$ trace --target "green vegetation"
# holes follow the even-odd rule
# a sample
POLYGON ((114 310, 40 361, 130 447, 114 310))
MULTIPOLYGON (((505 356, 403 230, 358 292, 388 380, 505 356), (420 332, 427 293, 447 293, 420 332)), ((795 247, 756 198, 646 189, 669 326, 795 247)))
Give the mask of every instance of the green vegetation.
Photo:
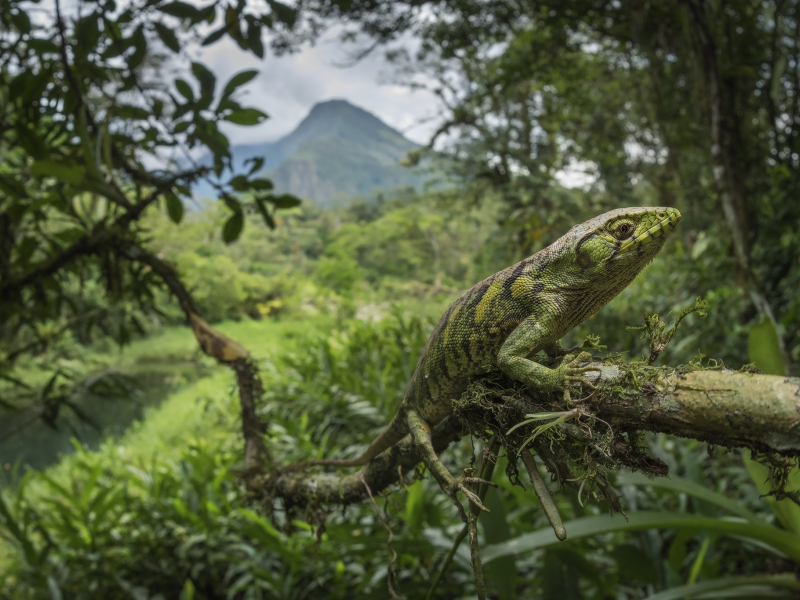
MULTIPOLYGON (((324 524, 306 520, 304 511, 278 510, 268 519, 253 506, 236 473, 241 464, 238 407, 230 372, 202 355, 177 314, 168 314, 145 336, 119 351, 105 342, 47 358, 80 364, 85 376, 112 367, 139 381, 155 365, 172 374, 168 397, 119 439, 108 438, 94 451, 83 446, 43 473, 30 472, 7 488, 3 500, 6 546, 1 556, 9 598, 60 590, 64 597, 124 598, 137 593, 213 597, 259 590, 264 598, 338 596, 385 597, 385 575, 390 560, 385 531, 368 502, 328 516, 324 524)), ((220 321, 219 330, 247 347, 260 362, 265 392, 259 411, 270 424, 269 451, 290 461, 316 457, 357 455, 393 414, 435 318, 462 288, 512 259, 499 241, 505 234, 485 207, 466 214, 444 193, 419 197, 409 191, 379 203, 357 204, 326 213, 300 207, 285 214, 283 226, 275 230, 248 226, 238 244, 226 246, 216 236, 220 218, 212 210, 193 214, 178 228, 162 213, 150 217, 151 248, 175 264, 207 315, 220 321), (448 251, 435 263, 433 238, 448 251)), ((502 489, 486 498, 493 512, 484 516, 486 574, 490 591, 503 597, 569 589, 583 597, 607 597, 620 589, 639 594, 687 583, 718 581, 721 587, 741 573, 769 572, 800 550, 779 528, 769 504, 761 499, 738 453, 707 454, 705 447, 655 435, 648 440, 649 449, 670 466, 671 479, 656 487, 627 473, 617 479, 631 520, 603 517, 603 505, 581 505, 575 492, 566 488, 557 498, 571 541, 557 546, 537 502, 527 492, 506 482, 502 457, 495 479, 502 489)), ((393 532, 398 586, 407 598, 423 597, 460 526, 449 503, 435 494, 435 483, 426 478, 379 502, 393 532)), ((658 296, 653 281, 690 262, 679 244, 672 244, 639 281, 584 327, 605 332, 616 350, 633 349, 633 356, 646 355, 646 344, 623 326, 658 296)), ((460 552, 438 592, 443 597, 459 597, 472 575, 460 552)), ((447 453, 450 465, 466 464, 473 450, 467 439, 447 453)), ((680 342, 672 360, 683 361, 709 346, 680 342)), ((753 593, 791 584, 776 576, 747 588, 753 593)))
MULTIPOLYGON (((594 335, 622 362, 647 357, 648 346, 635 329, 644 314, 686 311, 701 296, 708 300, 708 317, 690 316, 658 360, 677 366, 708 355, 734 369, 759 367, 794 383, 800 356, 800 147, 800 3, 751 0, 642 3, 599 1, 515 3, 466 0, 349 2, 253 3, 83 0, 76 6, 39 9, 32 0, 10 0, 0 4, 0 445, 0 598, 32 598, 386 598, 388 584, 407 598, 424 598, 438 576, 437 598, 471 598, 477 587, 468 549, 453 547, 463 528, 450 501, 418 467, 356 505, 320 504, 316 471, 302 476, 308 505, 273 493, 276 473, 294 460, 356 456, 392 416, 434 322, 450 302, 468 286, 551 243, 571 226, 619 205, 670 205, 685 217, 656 262, 608 306, 567 336, 566 347, 594 335), (236 98, 258 72, 240 71, 224 81, 190 57, 193 44, 229 39, 245 52, 263 58, 265 32, 279 53, 316 38, 329 25, 341 26, 345 40, 367 38, 381 45, 416 36, 416 51, 391 46, 390 56, 410 86, 430 85, 443 101, 443 121, 430 150, 411 151, 408 162, 435 160, 454 187, 420 191, 395 165, 408 146, 401 136, 349 106, 328 106, 297 132, 278 167, 255 156, 239 165, 219 124, 256 125, 267 116, 236 98), (323 205, 330 181, 362 200, 323 211, 279 191, 265 173, 287 187, 313 162, 312 191, 323 205), (183 203, 202 181, 217 201, 190 212, 183 203), (568 190, 557 182, 574 167, 590 171, 585 186, 568 190), (208 164, 188 167, 181 156, 206 153, 208 164), (343 182, 340 169, 356 165, 364 176, 343 182), (173 80, 163 65, 185 71, 173 80), (388 180, 398 188, 371 193, 388 180)), ((800 515, 796 450, 756 458, 661 434, 641 434, 635 426, 629 436, 669 468, 671 479, 648 481, 633 473, 611 473, 629 520, 571 487, 553 491, 569 537, 557 544, 539 502, 515 481, 507 457, 500 455, 479 527, 489 597, 568 600, 582 598, 797 597, 800 515)), ((451 472, 459 472, 481 456, 481 443, 466 436, 441 454, 451 472)))

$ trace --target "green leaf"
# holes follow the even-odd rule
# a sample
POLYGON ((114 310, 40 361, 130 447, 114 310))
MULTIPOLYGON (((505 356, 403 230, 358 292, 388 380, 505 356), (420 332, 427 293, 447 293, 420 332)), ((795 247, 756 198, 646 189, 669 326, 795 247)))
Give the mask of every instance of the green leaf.
POLYGON ((167 193, 165 196, 165 201, 169 217, 176 224, 181 222, 184 212, 184 208, 183 204, 178 196, 172 193, 167 193))
POLYGON ((245 191, 250 189, 249 183, 247 179, 244 175, 237 175, 231 179, 228 183, 234 190, 239 191, 245 191))
MULTIPOLYGON (((795 576, 789 573, 781 573, 773 575, 762 575, 725 577, 688 585, 679 586, 648 596, 648 600, 681 600, 724 590, 757 586, 771 586, 800 591, 800 585, 795 576)), ((745 598, 755 598, 766 597, 765 593, 761 593, 756 589, 743 590, 744 596, 730 596, 725 593, 724 598, 736 597, 745 598)), ((797 597, 792 594, 784 597, 797 597)))
MULTIPOLYGON (((486 542, 490 544, 504 542, 511 537, 505 509, 499 492, 493 488, 488 488, 485 500, 486 508, 490 511, 482 516, 481 521, 484 531, 486 542)), ((496 561, 485 567, 486 579, 498 589, 498 596, 500 600, 513 600, 515 596, 517 573, 516 563, 512 558, 502 561, 496 561)))
POLYGON ((267 115, 258 109, 249 108, 235 111, 225 117, 225 120, 240 125, 254 125, 259 124, 267 118, 267 115))
POLYGON ((748 338, 748 352, 750 361, 767 374, 778 375, 784 375, 784 367, 777 333, 773 324, 768 318, 762 317, 760 321, 752 326, 748 338))
POLYGON ((195 592, 195 588, 193 583, 190 579, 186 579, 179 600, 194 600, 195 592))
MULTIPOLYGON (((765 498, 775 514, 786 529, 800 535, 800 507, 788 499, 778 501, 772 495, 765 498)), ((766 466, 756 461, 752 457, 745 454, 743 460, 753 480, 762 495, 770 492, 774 486, 770 469, 766 466)), ((787 489, 793 491, 800 489, 800 471, 794 467, 789 473, 787 489)))
POLYGON ((247 39, 247 47, 259 58, 264 58, 264 48, 261 31, 262 29, 260 25, 255 24, 251 24, 248 30, 247 39))
POLYGON ((128 65, 130 69, 136 69, 142 62, 146 54, 147 48, 147 41, 141 26, 140 25, 131 37, 131 40, 135 50, 128 58, 128 65))
POLYGON ((179 1, 175 1, 159 7, 160 11, 166 14, 180 18, 194 18, 198 13, 198 9, 192 5, 179 1))
POLYGON ((740 502, 736 501, 696 483, 680 478, 658 478, 650 479, 642 474, 634 473, 621 473, 617 479, 617 485, 624 485, 647 486, 664 489, 680 493, 684 493, 722 508, 734 515, 739 516, 753 522, 764 524, 766 523, 744 507, 740 502))
MULTIPOLYGON (((258 171, 262 168, 265 161, 263 157, 254 157, 244 161, 245 166, 251 163, 251 166, 248 175, 251 175, 258 171)), ((272 185, 271 181, 265 180, 256 180, 259 181, 267 181, 270 187, 267 189, 272 189, 272 185)), ((256 189, 265 189, 263 188, 253 188, 256 189)))
POLYGON ((256 205, 266 225, 271 229, 275 229, 275 223, 273 218, 266 206, 265 200, 262 198, 255 198, 256 205))
POLYGON ((638 547, 631 544, 620 544, 611 551, 611 555, 617 563, 619 571, 621 574, 631 580, 647 584, 654 584, 658 582, 659 577, 658 566, 651 561, 645 553, 638 547))
POLYGON ((226 99, 238 88, 247 83, 257 76, 259 72, 256 70, 249 70, 247 71, 243 71, 235 75, 229 80, 224 89, 222 95, 222 99, 226 99))
POLYGON ((256 179, 250 181, 250 188, 254 190, 263 191, 268 191, 273 189, 273 184, 271 180, 265 179, 256 179))
POLYGON ((200 63, 192 62, 192 67, 191 65, 192 72, 200 84, 201 95, 213 95, 216 83, 216 78, 212 72, 206 67, 200 63))
POLYGON ((266 0, 272 10, 272 14, 281 22, 291 28, 294 24, 296 20, 297 14, 296 10, 276 0, 266 0))
POLYGON ((243 213, 240 211, 235 213, 225 222, 222 233, 224 242, 227 244, 234 242, 240 235, 243 229, 244 221, 243 213))
POLYGON ((228 30, 228 26, 226 25, 221 27, 213 32, 203 40, 201 46, 207 46, 212 44, 219 40, 228 30))
MULTIPOLYGON (((706 531, 755 540, 763 543, 800 564, 800 537, 772 526, 755 523, 705 517, 689 514, 642 511, 630 514, 627 521, 622 517, 596 516, 576 519, 565 524, 568 534, 568 539, 572 540, 611 532, 636 531, 651 529, 682 529, 687 528, 697 531, 706 531)), ((516 555, 560 543, 550 527, 522 535, 506 542, 487 546, 481 554, 485 565, 502 557, 516 555)))
POLYGON ((115 116, 127 119, 131 119, 146 120, 150 115, 150 111, 140 107, 122 104, 120 104, 114 107, 115 116))
POLYGON ((175 86, 179 93, 190 102, 194 102, 194 97, 193 92, 190 86, 186 81, 178 78, 175 82, 175 86))
POLYGON ((74 185, 79 185, 83 179, 85 172, 85 168, 77 165, 68 165, 49 160, 38 160, 33 162, 31 169, 31 173, 37 175, 53 177, 74 185))
POLYGON ((177 54, 180 50, 180 44, 177 37, 172 29, 160 23, 154 23, 154 26, 159 37, 166 46, 171 50, 177 54))
POLYGON ((278 208, 286 209, 295 207, 301 205, 301 200, 296 197, 289 194, 284 194, 279 196, 269 196, 267 199, 274 205, 278 208))
POLYGON ((422 480, 417 480, 411 485, 407 487, 407 493, 405 507, 405 522, 411 529, 416 531, 421 530, 424 513, 424 501, 423 484, 422 480))

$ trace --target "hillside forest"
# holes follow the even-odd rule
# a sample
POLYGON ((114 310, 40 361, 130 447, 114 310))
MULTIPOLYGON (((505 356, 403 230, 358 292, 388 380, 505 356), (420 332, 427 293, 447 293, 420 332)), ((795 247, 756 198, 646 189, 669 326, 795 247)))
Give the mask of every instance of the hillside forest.
POLYGON ((301 0, 289 3, 79 0, 71 3, 6 0, 0 8, 0 598, 5 599, 542 599, 797 598, 800 594, 800 438, 800 3, 794 0, 540 1, 301 0), (490 367, 425 434, 448 471, 488 480, 466 482, 486 512, 459 491, 463 519, 409 436, 363 467, 286 468, 301 461, 358 457, 394 416, 436 322, 465 289, 550 245, 574 226, 612 209, 637 206, 675 207, 683 217, 654 261, 613 300, 562 338, 567 357, 540 353, 535 359, 553 368, 575 356, 600 373, 567 395, 532 390, 490 367), (224 43, 257 60, 299 52, 332 30, 356 58, 384 53, 395 84, 434 94, 442 110, 428 146, 417 145, 348 98, 318 103, 291 134, 262 144, 232 145, 225 132, 269 119, 245 94, 259 70, 216 72, 196 58, 196 49, 224 43))

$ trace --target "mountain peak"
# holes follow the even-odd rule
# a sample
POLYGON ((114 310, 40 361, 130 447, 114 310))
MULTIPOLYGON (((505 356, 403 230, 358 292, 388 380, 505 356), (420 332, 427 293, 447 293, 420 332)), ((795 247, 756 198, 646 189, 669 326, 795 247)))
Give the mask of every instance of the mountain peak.
MULTIPOLYGON (((343 99, 331 99, 317 103, 291 133, 274 142, 232 147, 233 163, 241 166, 246 159, 259 157, 264 159, 262 174, 273 181, 276 193, 291 193, 325 207, 347 200, 355 196, 370 197, 380 190, 389 190, 403 186, 422 187, 421 176, 399 164, 408 151, 419 147, 371 113, 343 99)), ((198 187, 194 191, 198 196, 213 195, 214 189, 198 187)))
POLYGON ((276 192, 286 192, 314 201, 320 206, 329 206, 348 197, 369 195, 377 191, 409 185, 419 187, 421 183, 419 176, 402 167, 400 162, 408 151, 418 146, 371 113, 342 99, 332 99, 315 104, 295 130, 274 144, 266 155, 265 172, 274 181, 276 192))
POLYGON ((368 136, 384 131, 388 135, 405 139, 400 133, 386 124, 373 114, 343 99, 332 99, 316 103, 308 114, 292 133, 286 137, 304 140, 326 134, 340 134, 349 135, 356 131, 368 136))

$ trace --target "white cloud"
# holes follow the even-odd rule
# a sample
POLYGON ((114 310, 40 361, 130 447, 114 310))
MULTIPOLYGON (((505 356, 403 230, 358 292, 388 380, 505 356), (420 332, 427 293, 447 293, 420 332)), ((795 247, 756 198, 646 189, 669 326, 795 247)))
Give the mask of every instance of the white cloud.
POLYGON ((226 81, 233 73, 246 69, 258 69, 261 74, 240 94, 243 105, 258 107, 271 117, 264 124, 254 127, 241 127, 226 125, 224 130, 233 144, 253 144, 279 138, 293 130, 317 102, 335 98, 344 99, 372 113, 417 143, 426 144, 436 128, 438 105, 433 95, 421 90, 411 90, 402 86, 379 83, 391 69, 380 48, 352 66, 340 66, 348 63, 354 49, 353 45, 343 45, 332 31, 312 46, 305 46, 299 53, 277 57, 268 50, 263 61, 252 55, 244 52, 227 37, 209 47, 192 49, 193 60, 199 60, 213 70, 221 82, 226 81))

